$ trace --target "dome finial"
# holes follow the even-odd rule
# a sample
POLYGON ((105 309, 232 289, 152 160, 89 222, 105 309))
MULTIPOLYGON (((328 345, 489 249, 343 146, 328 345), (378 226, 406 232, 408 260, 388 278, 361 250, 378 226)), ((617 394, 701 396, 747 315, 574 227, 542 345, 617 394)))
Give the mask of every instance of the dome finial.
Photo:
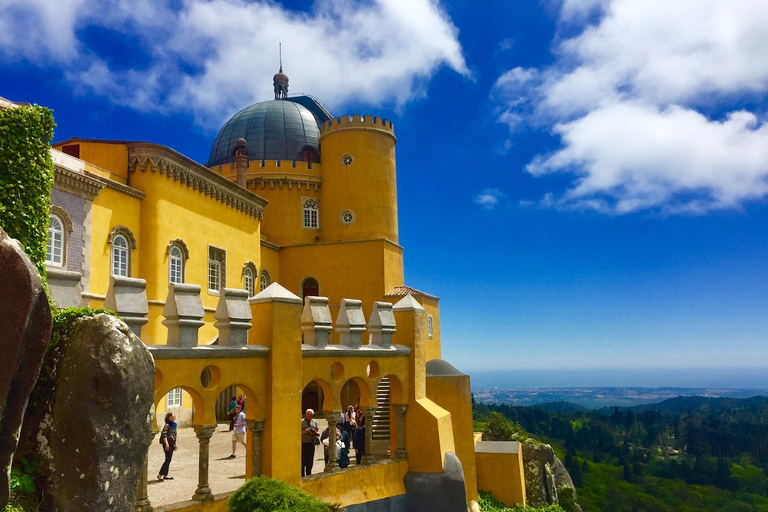
POLYGON ((274 74, 273 82, 275 95, 275 99, 283 99, 287 97, 289 83, 289 79, 287 75, 283 73, 281 43, 279 43, 279 60, 280 64, 279 71, 275 76, 274 74))

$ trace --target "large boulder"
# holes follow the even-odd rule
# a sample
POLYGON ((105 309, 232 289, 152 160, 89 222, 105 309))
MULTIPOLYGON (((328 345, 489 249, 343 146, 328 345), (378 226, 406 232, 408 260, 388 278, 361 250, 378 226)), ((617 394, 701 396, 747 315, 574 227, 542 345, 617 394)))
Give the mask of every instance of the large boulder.
MULTIPOLYGON (((526 505, 538 508, 560 503, 559 495, 564 489, 568 489, 569 499, 575 499, 575 486, 565 466, 554 453, 550 445, 531 442, 523 442, 522 447, 526 492, 526 505)), ((574 504, 575 509, 580 510, 579 506, 574 504)))
POLYGON ((433 511, 450 512, 467 512, 466 488, 463 469, 460 460, 453 452, 446 452, 444 457, 443 472, 438 473, 418 472, 408 472, 403 479, 406 492, 406 512, 429 512, 433 511))
POLYGON ((26 444, 39 462, 44 481, 45 497, 44 509, 53 512, 75 511, 128 512, 133 511, 135 495, 151 436, 153 411, 154 361, 145 346, 121 320, 106 314, 68 320, 53 337, 59 341, 46 356, 45 373, 40 379, 22 431, 26 444))
POLYGON ((36 267, 27 256, 19 242, 10 238, 0 227, 0 510, 7 504, 10 496, 10 471, 29 397, 39 373, 50 334, 52 320, 48 300, 36 267))

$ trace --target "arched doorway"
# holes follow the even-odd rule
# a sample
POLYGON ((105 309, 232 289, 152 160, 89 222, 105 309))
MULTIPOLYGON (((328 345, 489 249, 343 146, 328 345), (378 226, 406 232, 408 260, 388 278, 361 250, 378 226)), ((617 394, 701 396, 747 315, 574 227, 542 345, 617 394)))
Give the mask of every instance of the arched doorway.
POLYGON ((311 277, 307 277, 302 281, 301 288, 301 294, 302 300, 309 296, 319 296, 319 283, 315 278, 311 277))

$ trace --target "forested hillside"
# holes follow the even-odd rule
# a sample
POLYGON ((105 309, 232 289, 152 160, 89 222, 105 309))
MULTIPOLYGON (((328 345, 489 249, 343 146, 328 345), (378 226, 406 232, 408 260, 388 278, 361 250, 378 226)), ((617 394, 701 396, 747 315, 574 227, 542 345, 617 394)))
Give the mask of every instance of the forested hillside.
MULTIPOLYGON (((553 446, 563 460, 577 487, 579 503, 585 512, 711 512, 768 511, 768 397, 743 399, 711 399, 699 397, 680 397, 656 404, 623 409, 588 410, 560 405, 533 407, 475 404, 475 419, 481 422, 489 420, 496 412, 553 446)), ((491 422, 492 431, 504 431, 497 422, 491 422)), ((510 433, 520 429, 507 428, 510 433)))

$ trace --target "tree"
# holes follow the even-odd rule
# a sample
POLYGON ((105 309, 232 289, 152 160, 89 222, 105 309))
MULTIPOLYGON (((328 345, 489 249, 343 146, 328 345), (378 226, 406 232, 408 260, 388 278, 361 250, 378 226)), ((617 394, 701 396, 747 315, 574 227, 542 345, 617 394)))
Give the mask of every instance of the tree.
POLYGON ((486 424, 484 432, 484 439, 490 441, 509 441, 518 438, 521 430, 516 424, 506 418, 498 412, 491 412, 489 421, 486 424))

